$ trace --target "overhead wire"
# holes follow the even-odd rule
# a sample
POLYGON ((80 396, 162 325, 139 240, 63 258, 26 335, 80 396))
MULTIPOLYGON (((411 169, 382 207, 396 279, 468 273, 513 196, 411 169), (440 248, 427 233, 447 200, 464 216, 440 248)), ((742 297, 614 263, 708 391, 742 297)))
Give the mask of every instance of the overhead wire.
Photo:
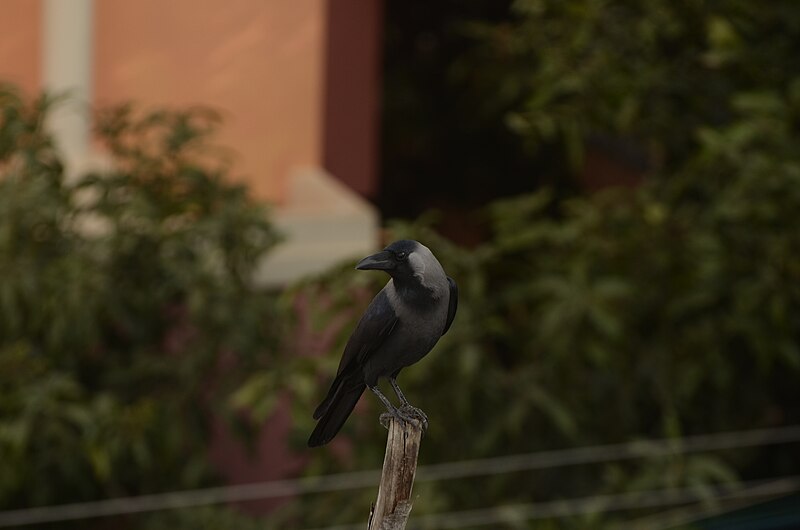
MULTIPOLYGON (((761 504, 767 500, 765 497, 756 496, 740 499, 730 499, 723 502, 699 503, 685 505, 662 512, 652 514, 624 522, 624 528, 631 530, 667 530, 678 527, 683 527, 701 520, 726 514, 761 504)), ((796 517, 800 518, 800 512, 796 517)))
MULTIPOLYGON (((593 514, 681 505, 700 501, 711 502, 771 497, 800 491, 800 475, 715 487, 711 496, 707 492, 692 488, 644 491, 566 499, 544 502, 508 505, 481 509, 447 512, 411 517, 406 527, 410 530, 418 528, 433 529, 452 529, 468 527, 521 523, 528 521, 555 518, 562 518, 593 514)), ((310 530, 361 530, 364 522, 357 524, 339 525, 315 528, 310 530)))
POLYGON ((699 435, 673 439, 667 438, 636 441, 624 443, 557 450, 457 462, 428 465, 418 469, 417 480, 443 480, 468 477, 582 464, 596 463, 646 457, 655 457, 698 452, 702 452, 795 442, 800 440, 800 426, 788 426, 788 427, 699 435))
MULTIPOLYGON (((800 425, 691 436, 677 439, 671 438, 644 440, 624 443, 522 454, 420 466, 417 471, 417 482, 446 480, 582 464, 589 464, 638 458, 663 456, 771 445, 800 441, 800 425)), ((16 526, 183 508, 224 503, 248 501, 305 494, 356 489, 375 486, 380 476, 380 470, 363 471, 209 488, 170 492, 68 504, 0 511, 0 527, 16 526)))

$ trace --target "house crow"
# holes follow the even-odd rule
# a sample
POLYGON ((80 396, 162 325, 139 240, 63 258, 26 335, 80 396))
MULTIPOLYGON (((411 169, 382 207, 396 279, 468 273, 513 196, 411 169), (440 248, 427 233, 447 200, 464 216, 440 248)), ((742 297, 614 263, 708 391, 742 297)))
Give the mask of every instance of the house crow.
POLYGON ((347 343, 335 378, 325 398, 312 415, 318 422, 308 441, 310 448, 326 444, 338 433, 367 387, 386 405, 389 414, 403 421, 418 419, 427 427, 427 419, 422 411, 410 405, 397 384, 396 378, 402 369, 418 361, 428 353, 452 324, 457 308, 458 293, 456 283, 446 275, 440 263, 428 248, 416 241, 402 240, 391 244, 381 252, 364 258, 355 268, 359 270, 383 270, 391 276, 387 284, 372 300, 347 343), (397 408, 377 387, 378 380, 383 377, 388 378, 401 404, 397 408))

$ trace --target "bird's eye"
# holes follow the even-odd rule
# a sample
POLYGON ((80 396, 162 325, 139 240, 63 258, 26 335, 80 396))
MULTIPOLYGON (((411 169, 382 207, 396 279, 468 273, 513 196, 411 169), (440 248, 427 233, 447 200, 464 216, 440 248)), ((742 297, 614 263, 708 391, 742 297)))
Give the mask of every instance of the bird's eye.
POLYGON ((396 254, 398 260, 404 260, 405 259, 407 255, 406 252, 400 252, 396 254))

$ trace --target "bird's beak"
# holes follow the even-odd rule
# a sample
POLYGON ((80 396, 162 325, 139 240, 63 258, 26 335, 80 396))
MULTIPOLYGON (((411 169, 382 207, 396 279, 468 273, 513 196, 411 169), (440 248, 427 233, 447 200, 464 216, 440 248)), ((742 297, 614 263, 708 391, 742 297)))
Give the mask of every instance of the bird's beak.
POLYGON ((357 270, 389 270, 394 269, 396 265, 391 252, 387 251, 383 251, 367 257, 366 257, 359 262, 356 267, 357 270))

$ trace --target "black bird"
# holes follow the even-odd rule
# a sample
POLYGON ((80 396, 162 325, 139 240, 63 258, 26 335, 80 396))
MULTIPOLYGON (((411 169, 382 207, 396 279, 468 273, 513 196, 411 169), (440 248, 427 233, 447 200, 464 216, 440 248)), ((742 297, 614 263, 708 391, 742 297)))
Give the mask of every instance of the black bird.
POLYGON ((338 433, 367 387, 381 400, 390 414, 402 420, 419 419, 427 427, 427 419, 422 411, 410 405, 397 384, 396 378, 402 369, 418 361, 428 353, 452 324, 457 309, 458 293, 456 283, 446 275, 440 263, 428 248, 416 241, 403 240, 392 243, 381 252, 362 259, 355 268, 359 270, 385 270, 392 278, 371 302, 347 343, 335 378, 326 397, 312 415, 318 422, 308 441, 310 448, 326 444, 338 433), (397 409, 378 388, 377 383, 380 377, 388 377, 402 405, 397 409))

